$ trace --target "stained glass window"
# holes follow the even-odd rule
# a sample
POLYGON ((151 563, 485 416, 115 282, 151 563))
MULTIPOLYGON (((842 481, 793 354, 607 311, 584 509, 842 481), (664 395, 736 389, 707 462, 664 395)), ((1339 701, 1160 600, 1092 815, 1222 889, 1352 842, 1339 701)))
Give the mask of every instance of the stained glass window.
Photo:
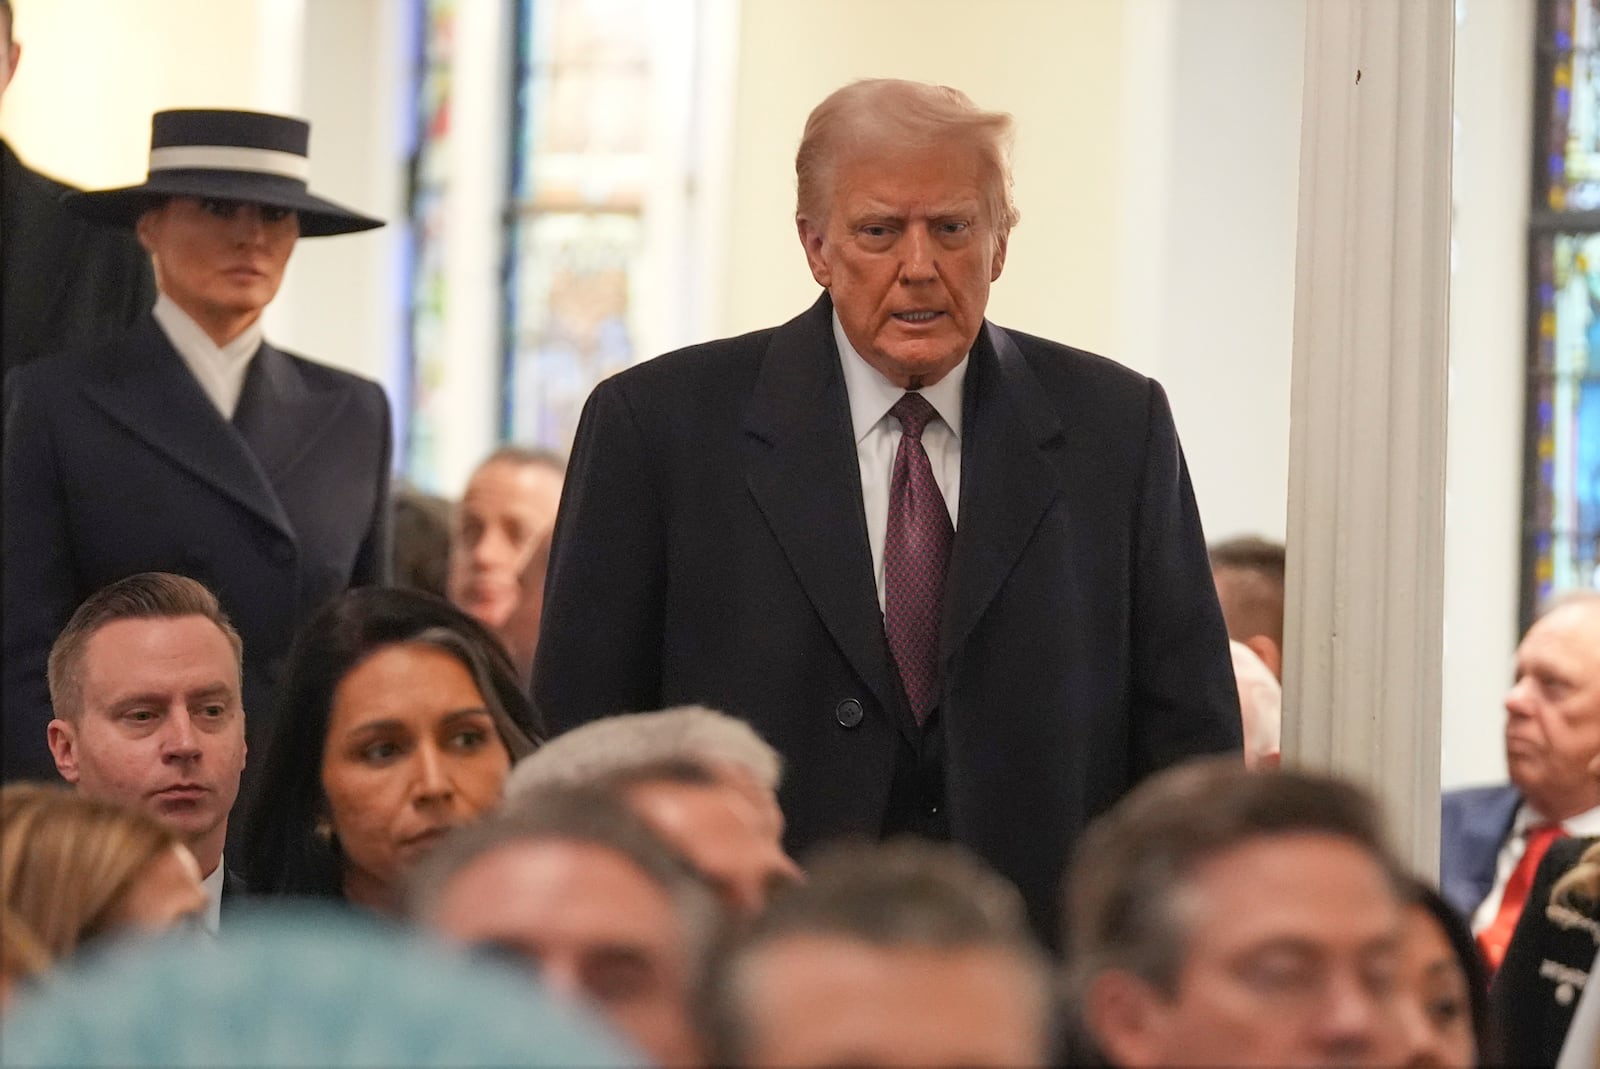
POLYGON ((445 370, 445 320, 447 289, 444 234, 451 151, 451 79, 457 0, 425 0, 420 4, 415 47, 417 66, 415 142, 411 158, 410 210, 411 226, 411 291, 410 372, 407 395, 396 407, 402 420, 401 437, 405 451, 403 469, 414 484, 428 489, 438 485, 437 448, 443 420, 440 390, 445 370))
POLYGON ((651 0, 522 0, 513 182, 514 215, 510 237, 508 368, 506 378, 506 431, 513 440, 563 449, 569 447, 583 402, 597 381, 633 362, 638 354, 633 308, 644 238, 644 217, 651 164, 651 0))
POLYGON ((1526 628, 1540 604, 1555 593, 1578 586, 1600 587, 1600 0, 1541 0, 1539 74, 1535 122, 1536 164, 1531 221, 1530 267, 1533 296, 1527 397, 1522 622, 1526 628))

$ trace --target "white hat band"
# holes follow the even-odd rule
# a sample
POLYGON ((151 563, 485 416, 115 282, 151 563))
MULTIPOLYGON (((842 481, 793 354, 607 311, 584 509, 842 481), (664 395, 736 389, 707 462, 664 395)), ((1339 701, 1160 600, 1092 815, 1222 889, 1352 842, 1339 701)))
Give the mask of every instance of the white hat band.
POLYGON ((309 161, 307 157, 284 151, 232 146, 170 146, 153 149, 150 154, 149 171, 153 173, 166 170, 190 169, 252 172, 294 179, 304 182, 309 181, 309 161))

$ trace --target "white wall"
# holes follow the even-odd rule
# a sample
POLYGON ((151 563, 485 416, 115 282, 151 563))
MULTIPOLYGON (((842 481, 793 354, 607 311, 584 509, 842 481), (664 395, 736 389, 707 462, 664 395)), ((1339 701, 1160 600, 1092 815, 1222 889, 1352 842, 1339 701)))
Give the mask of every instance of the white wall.
POLYGON ((1161 380, 1170 395, 1209 538, 1251 533, 1282 539, 1285 523, 1301 89, 1304 61, 1305 0, 1129 0, 1125 41, 1121 231, 1117 234, 1119 342, 1108 354, 1161 380))
POLYGON ((1453 175, 1455 265, 1451 283, 1449 430, 1446 496, 1445 618, 1441 783, 1445 787, 1505 780, 1502 695, 1509 685, 1517 632, 1526 299, 1527 226, 1531 161, 1534 3, 1530 0, 1460 0, 1455 65, 1456 130, 1453 175))

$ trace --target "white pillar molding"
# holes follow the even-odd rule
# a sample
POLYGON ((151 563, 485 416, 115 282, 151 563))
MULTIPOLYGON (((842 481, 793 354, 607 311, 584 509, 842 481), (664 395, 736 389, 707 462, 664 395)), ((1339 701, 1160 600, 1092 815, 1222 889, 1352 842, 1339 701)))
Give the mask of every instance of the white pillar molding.
POLYGON ((1307 12, 1290 445, 1284 751, 1286 763, 1337 772, 1375 789, 1384 804, 1397 849, 1419 873, 1437 871, 1441 671, 1454 0, 1311 0, 1307 12))

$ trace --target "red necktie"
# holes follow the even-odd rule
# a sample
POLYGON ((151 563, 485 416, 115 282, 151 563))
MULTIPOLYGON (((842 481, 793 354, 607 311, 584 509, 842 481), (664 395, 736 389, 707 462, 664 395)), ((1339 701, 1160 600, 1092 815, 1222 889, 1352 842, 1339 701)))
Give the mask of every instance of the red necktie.
POLYGON ((1526 834, 1526 847, 1506 884, 1499 909, 1494 919, 1478 936, 1478 941, 1491 970, 1497 969, 1504 957, 1525 904, 1540 862, 1554 841, 1564 834, 1560 825, 1546 824, 1531 827, 1526 834))
POLYGON ((938 650, 943 589, 954 535, 949 513, 921 439, 924 428, 938 413, 918 393, 906 393, 889 411, 901 423, 902 431, 892 473, 884 557, 885 577, 885 628, 890 649, 916 723, 922 724, 939 700, 938 650))

